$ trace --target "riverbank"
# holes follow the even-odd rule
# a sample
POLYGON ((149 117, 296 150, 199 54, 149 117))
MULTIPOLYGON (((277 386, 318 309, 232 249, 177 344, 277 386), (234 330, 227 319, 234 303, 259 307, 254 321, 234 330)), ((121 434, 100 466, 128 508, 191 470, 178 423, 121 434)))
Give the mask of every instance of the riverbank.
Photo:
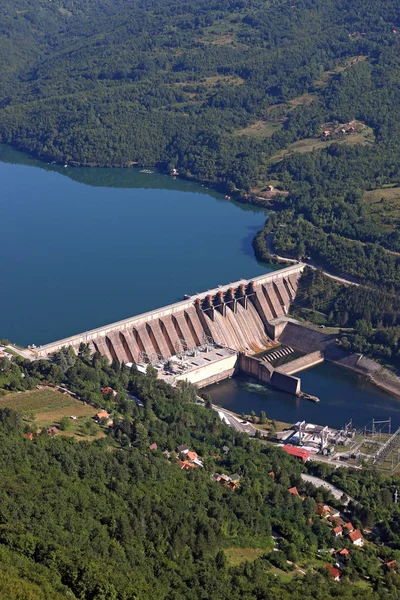
POLYGON ((380 389, 392 394, 400 400, 400 378, 392 372, 378 363, 377 361, 358 354, 352 354, 340 360, 332 360, 331 362, 339 366, 353 371, 363 376, 365 380, 375 385, 380 389))

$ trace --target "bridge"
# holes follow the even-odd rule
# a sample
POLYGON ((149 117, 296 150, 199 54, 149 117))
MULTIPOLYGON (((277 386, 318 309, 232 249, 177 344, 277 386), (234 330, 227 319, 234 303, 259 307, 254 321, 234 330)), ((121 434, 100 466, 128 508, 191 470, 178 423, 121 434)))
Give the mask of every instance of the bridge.
POLYGON ((90 349, 108 357, 110 361, 141 363, 166 360, 172 356, 200 346, 210 340, 216 344, 241 352, 256 354, 274 345, 284 326, 281 318, 287 314, 290 304, 295 298, 301 274, 306 265, 300 263, 248 280, 243 279, 190 297, 182 301, 148 312, 54 342, 42 346, 35 351, 38 358, 46 357, 66 346, 70 346, 77 352, 81 343, 88 344, 90 349))

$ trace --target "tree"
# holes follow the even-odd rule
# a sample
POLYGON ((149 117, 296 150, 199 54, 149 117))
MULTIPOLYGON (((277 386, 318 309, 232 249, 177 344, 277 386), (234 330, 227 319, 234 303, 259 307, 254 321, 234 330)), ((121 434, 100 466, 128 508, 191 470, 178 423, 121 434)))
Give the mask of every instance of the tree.
POLYGON ((71 420, 69 417, 65 416, 60 420, 59 427, 59 429, 62 431, 66 431, 70 429, 71 427, 71 420))
POLYGON ((261 424, 265 424, 267 421, 267 417, 265 411, 261 411, 260 413, 259 422, 261 424))

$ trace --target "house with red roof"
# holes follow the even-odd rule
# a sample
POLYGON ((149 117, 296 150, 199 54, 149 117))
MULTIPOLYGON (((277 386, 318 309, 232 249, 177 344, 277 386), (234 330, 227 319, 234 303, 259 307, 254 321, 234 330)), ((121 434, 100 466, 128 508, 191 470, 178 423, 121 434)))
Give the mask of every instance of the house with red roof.
POLYGON ((340 581, 341 575, 340 571, 330 565, 325 565, 325 567, 333 577, 334 581, 340 581))
POLYGON ((296 487, 293 487, 291 488, 287 491, 291 494, 299 497, 300 496, 296 487))
POLYGON ((343 557, 344 556, 348 556, 350 554, 347 548, 342 549, 339 553, 339 555, 343 557))
POLYGON ((149 450, 156 451, 158 447, 156 443, 152 443, 149 447, 149 450))
POLYGON ((397 562, 396 560, 392 560, 385 563, 385 568, 388 572, 391 571, 396 571, 397 566, 397 562))
POLYGON ((193 461, 198 458, 198 456, 196 452, 192 451, 188 451, 186 455, 187 460, 192 461, 193 461))
POLYGON ((347 530, 346 531, 346 533, 350 533, 354 531, 355 529, 351 523, 349 522, 345 524, 344 523, 343 529, 347 530))
POLYGON ((115 397, 117 395, 117 391, 113 389, 110 387, 103 387, 105 388, 101 388, 101 392, 106 395, 110 395, 111 394, 115 397))
POLYGON ((349 536, 353 544, 359 547, 362 547, 364 544, 364 539, 360 531, 359 530, 355 530, 349 534, 349 536))
POLYGON ((336 527, 332 529, 334 530, 332 530, 336 538, 337 537, 341 537, 343 534, 343 530, 341 526, 339 525, 336 527))
POLYGON ((30 440, 33 440, 34 438, 34 437, 33 433, 24 433, 24 435, 23 433, 24 437, 30 440))
POLYGON ((284 447, 283 445, 283 450, 288 454, 296 458, 302 462, 305 463, 310 458, 311 454, 308 450, 290 445, 285 445, 284 447))
POLYGON ((179 460, 179 464, 181 468, 187 471, 191 470, 189 469, 192 468, 196 468, 196 465, 185 460, 186 461, 179 460))

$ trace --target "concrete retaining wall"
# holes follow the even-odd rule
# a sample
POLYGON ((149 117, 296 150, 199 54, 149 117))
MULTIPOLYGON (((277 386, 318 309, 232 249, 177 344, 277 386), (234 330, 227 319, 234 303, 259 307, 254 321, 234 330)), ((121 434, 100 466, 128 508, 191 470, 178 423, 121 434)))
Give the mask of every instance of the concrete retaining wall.
POLYGON ((239 371, 248 375, 255 377, 264 383, 271 385, 277 389, 293 394, 300 394, 301 383, 300 379, 287 374, 278 372, 268 363, 258 358, 241 353, 239 356, 238 367, 239 371))
POLYGON ((277 368, 276 371, 287 375, 291 375, 316 365, 324 361, 324 354, 319 350, 308 354, 304 356, 289 362, 277 368))
POLYGON ((300 324, 296 324, 292 322, 288 322, 279 340, 281 344, 289 346, 301 352, 308 353, 319 350, 324 351, 332 344, 336 345, 336 336, 313 330, 306 327, 300 324))
POLYGON ((257 358, 243 353, 239 353, 238 367, 238 371, 254 377, 265 383, 270 383, 272 375, 274 371, 273 367, 269 364, 264 362, 257 358))
POLYGON ((270 382, 273 387, 291 394, 298 395, 301 390, 301 381, 299 378, 276 371, 274 371, 270 382))

